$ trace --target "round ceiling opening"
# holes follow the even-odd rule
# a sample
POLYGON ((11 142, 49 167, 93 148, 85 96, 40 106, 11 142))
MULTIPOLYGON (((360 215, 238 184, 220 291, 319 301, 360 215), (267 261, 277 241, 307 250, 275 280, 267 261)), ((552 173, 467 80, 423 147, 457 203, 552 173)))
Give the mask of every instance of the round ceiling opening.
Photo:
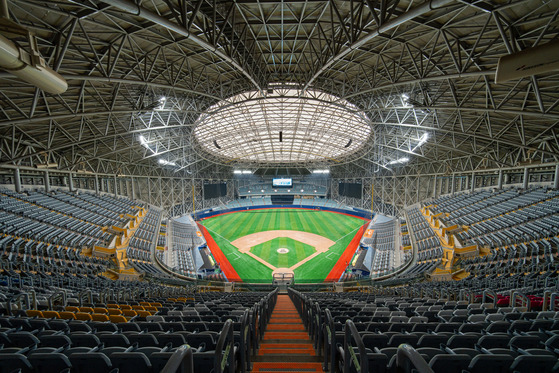
POLYGON ((354 105, 345 100, 323 92, 310 90, 303 91, 295 88, 275 88, 267 90, 264 94, 257 91, 245 92, 211 106, 197 121, 194 132, 197 141, 203 150, 228 162, 257 163, 327 162, 335 163, 357 153, 367 141, 372 132, 367 116, 354 105))

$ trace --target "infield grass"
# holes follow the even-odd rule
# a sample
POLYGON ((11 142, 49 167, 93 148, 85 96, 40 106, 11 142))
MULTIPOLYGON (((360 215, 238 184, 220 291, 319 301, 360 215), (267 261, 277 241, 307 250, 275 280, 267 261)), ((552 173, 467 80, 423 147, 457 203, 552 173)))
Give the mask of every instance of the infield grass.
MULTIPOLYGON (((249 234, 274 230, 293 230, 317 234, 335 242, 328 252, 320 254, 295 269, 295 282, 322 282, 334 266, 358 230, 365 223, 362 219, 346 215, 325 211, 298 209, 263 209, 225 214, 207 219, 201 222, 207 229, 238 274, 244 282, 272 282, 272 269, 246 254, 240 253, 230 242, 249 234)), ((293 265, 314 253, 314 248, 289 238, 276 238, 251 248, 251 252, 276 267, 289 267, 293 265), (284 247, 290 249, 290 254, 277 254, 277 248, 284 247)))

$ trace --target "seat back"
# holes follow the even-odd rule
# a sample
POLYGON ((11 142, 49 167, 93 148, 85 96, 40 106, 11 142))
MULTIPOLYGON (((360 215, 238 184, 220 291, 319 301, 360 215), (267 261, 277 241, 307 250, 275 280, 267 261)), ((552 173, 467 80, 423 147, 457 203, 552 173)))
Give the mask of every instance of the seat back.
POLYGON ((481 354, 474 357, 471 361, 469 365, 467 370, 471 373, 484 373, 488 372, 495 373, 508 373, 510 367, 514 360, 510 355, 500 354, 489 355, 487 354, 481 354))
POLYGON ((118 373, 151 373, 152 369, 152 366, 150 361, 144 353, 138 352, 116 352, 111 355, 111 361, 113 365, 113 368, 118 368, 118 373))
POLYGON ((72 367, 72 366, 68 357, 61 353, 56 353, 53 352, 49 353, 34 353, 29 356, 28 359, 32 366, 35 372, 48 373, 58 373, 64 370, 72 367))
POLYGON ((72 365, 73 372, 80 373, 109 373, 112 368, 112 364, 108 357, 104 354, 99 352, 89 352, 87 353, 73 353, 69 355, 69 359, 72 365))
POLYGON ((429 362, 429 366, 433 369, 434 372, 457 373, 461 373, 468 368, 471 359, 469 355, 465 354, 438 354, 433 357, 429 362))

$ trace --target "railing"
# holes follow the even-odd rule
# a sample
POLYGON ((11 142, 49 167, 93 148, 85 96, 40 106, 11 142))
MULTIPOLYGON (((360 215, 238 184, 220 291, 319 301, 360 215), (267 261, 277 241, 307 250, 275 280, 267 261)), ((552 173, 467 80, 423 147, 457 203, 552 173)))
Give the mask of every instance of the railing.
POLYGON ((178 370, 181 373, 194 373, 193 356, 192 349, 187 345, 182 345, 177 349, 169 359, 164 367, 161 371, 161 373, 176 373, 178 370))
POLYGON ((250 345, 251 347, 251 327, 249 315, 249 311, 247 308, 241 318, 240 340, 239 344, 240 350, 240 359, 241 357, 240 367, 241 373, 245 373, 252 370, 250 345))
POLYGON ((15 295, 10 298, 7 303, 7 307, 8 315, 13 315, 12 311, 13 307, 13 303, 18 305, 18 310, 29 309, 30 303, 29 299, 29 295, 26 293, 21 293, 16 295, 15 295), (22 303, 23 301, 24 305, 22 303))
POLYGON ((56 302, 59 301, 63 304, 60 306, 65 307, 67 303, 66 295, 66 291, 59 290, 52 294, 48 299, 48 306, 50 310, 54 310, 55 308, 54 307, 56 302))
POLYGON ((232 373, 234 370, 234 360, 235 356, 234 351, 234 345, 233 324, 232 320, 228 319, 225 323, 218 340, 216 346, 214 354, 214 367, 213 372, 218 373, 223 373, 227 366, 232 373))
POLYGON ((343 372, 350 372, 351 366, 355 367, 356 372, 361 373, 369 373, 368 364, 368 359, 365 347, 361 337, 354 323, 350 320, 346 320, 343 351, 343 372))
POLYGON ((469 303, 473 303, 475 298, 475 293, 468 289, 461 289, 459 295, 459 300, 462 301, 466 301, 469 303))
POLYGON ((324 332, 323 331, 324 343, 324 355, 323 370, 327 371, 336 372, 336 332, 333 319, 331 313, 329 309, 325 309, 324 332))
POLYGON ((414 371, 417 373, 435 373, 419 353, 415 349, 410 346, 406 344, 401 344, 398 348, 396 355, 396 360, 397 370, 400 372, 410 372, 414 371))
POLYGON ((520 303, 521 308, 522 307, 526 307, 527 311, 531 311, 531 301, 527 296, 522 293, 515 291, 512 295, 510 301, 510 306, 515 307, 517 307, 517 303, 521 302, 520 303))
POLYGON ((79 304, 81 306, 85 305, 83 303, 84 298, 85 299, 87 299, 88 303, 89 304, 93 304, 93 300, 92 291, 89 289, 84 289, 78 294, 78 298, 79 304))
POLYGON ((106 288, 108 289, 104 289, 100 294, 100 301, 103 303, 109 303, 109 301, 116 301, 115 294, 115 292, 113 288, 106 288))
POLYGON ((545 292, 544 295, 543 307, 543 311, 547 311, 548 310, 552 311, 556 311, 559 307, 558 301, 559 293, 555 292, 553 293, 549 292, 545 292))
POLYGON ((482 303, 492 303, 494 308, 498 305, 497 304, 498 297, 496 292, 490 289, 487 289, 483 291, 482 298, 482 303))

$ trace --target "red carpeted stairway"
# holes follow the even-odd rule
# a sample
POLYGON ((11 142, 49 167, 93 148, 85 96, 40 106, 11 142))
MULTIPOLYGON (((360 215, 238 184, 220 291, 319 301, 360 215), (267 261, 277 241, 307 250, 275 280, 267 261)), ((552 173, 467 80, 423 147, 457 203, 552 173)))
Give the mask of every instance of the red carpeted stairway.
POLYGON ((279 294, 270 321, 267 326, 262 342, 258 351, 258 355, 254 359, 254 364, 252 372, 272 372, 276 373, 289 372, 322 372, 321 358, 316 354, 311 341, 305 329, 302 321, 293 303, 288 295, 279 294))

